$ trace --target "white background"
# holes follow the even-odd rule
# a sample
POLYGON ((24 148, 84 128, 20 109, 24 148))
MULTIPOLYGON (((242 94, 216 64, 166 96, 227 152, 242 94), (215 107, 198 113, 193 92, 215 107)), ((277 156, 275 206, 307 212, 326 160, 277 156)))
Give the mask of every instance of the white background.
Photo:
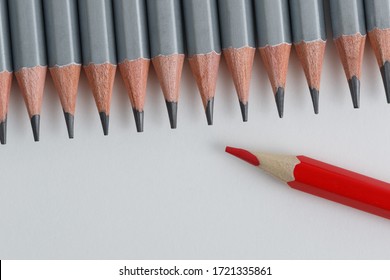
POLYGON ((145 132, 137 135, 130 104, 119 73, 116 80, 111 108, 110 135, 104 138, 93 98, 83 74, 81 79, 76 117, 75 140, 68 140, 61 107, 50 76, 47 80, 41 120, 41 142, 34 144, 24 102, 14 80, 9 112, 8 145, 0 147, 0 259, 61 259, 256 259, 260 258, 273 259, 345 259, 390 258, 390 221, 356 210, 293 190, 255 168, 224 153, 225 144, 283 154, 302 154, 386 181, 390 181, 390 105, 386 104, 383 86, 372 48, 367 44, 364 58, 361 94, 361 109, 353 110, 347 82, 333 43, 329 40, 325 58, 320 101, 320 115, 315 116, 305 78, 294 51, 291 57, 287 84, 284 119, 279 120, 267 75, 258 54, 255 60, 251 90, 249 123, 242 123, 236 94, 224 60, 220 68, 215 105, 215 126, 207 127, 200 98, 187 62, 184 67, 177 131, 170 130, 165 104, 154 70, 150 74, 145 112, 145 132))

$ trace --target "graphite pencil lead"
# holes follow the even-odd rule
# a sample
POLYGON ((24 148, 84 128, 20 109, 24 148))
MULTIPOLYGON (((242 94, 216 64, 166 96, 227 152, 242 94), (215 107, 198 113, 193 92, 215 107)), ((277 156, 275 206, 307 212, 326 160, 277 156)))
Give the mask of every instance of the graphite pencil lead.
POLYGON ((390 62, 386 61, 382 67, 380 68, 384 85, 386 94, 387 102, 388 103, 390 104, 390 62))
POLYGON ((350 90, 353 104, 354 108, 357 109, 360 107, 360 80, 355 76, 353 76, 352 79, 348 80, 350 90))
POLYGON ((104 135, 107 136, 109 132, 109 114, 108 116, 105 112, 101 112, 99 113, 100 117, 102 126, 104 135))
POLYGON ((33 133, 34 141, 37 142, 39 141, 40 135, 40 115, 33 115, 31 118, 31 124, 33 133))
POLYGON ((2 145, 5 145, 6 144, 7 134, 7 118, 5 118, 5 120, 1 122, 0 123, 0 141, 2 145))
POLYGON ((177 117, 178 103, 176 102, 172 102, 166 101, 166 103, 169 119, 171 128, 174 129, 178 128, 177 127, 177 117))
POLYGON ((310 92, 312 100, 314 110, 315 114, 319 114, 319 90, 318 90, 314 88, 309 88, 310 90, 310 92))
POLYGON ((68 134, 69 139, 73 139, 74 137, 74 115, 71 114, 67 112, 64 112, 64 115, 67 128, 68 134))
POLYGON ((209 99, 207 103, 205 111, 208 125, 210 126, 213 125, 213 121, 214 105, 214 97, 210 99, 209 99))
POLYGON ((284 95, 285 91, 284 88, 280 87, 279 87, 276 92, 275 97, 276 104, 278 112, 280 118, 283 118, 284 112, 284 95))
POLYGON ((137 109, 133 108, 133 112, 135 120, 137 132, 143 132, 144 130, 144 111, 138 111, 137 109))
POLYGON ((243 122, 247 122, 248 120, 248 102, 244 103, 241 101, 239 101, 241 111, 243 122))

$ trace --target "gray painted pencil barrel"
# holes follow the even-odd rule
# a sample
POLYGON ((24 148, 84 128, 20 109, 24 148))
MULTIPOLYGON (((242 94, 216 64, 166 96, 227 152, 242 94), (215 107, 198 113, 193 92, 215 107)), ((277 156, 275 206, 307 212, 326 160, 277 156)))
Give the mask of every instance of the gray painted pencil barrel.
POLYGON ((8 5, 10 24, 14 71, 17 71, 24 67, 47 66, 46 48, 43 13, 41 0, 13 0, 8 1, 8 5))
POLYGON ((278 45, 284 43, 291 43, 291 33, 288 0, 255 0, 255 18, 256 20, 258 47, 273 46, 278 45))
POLYGON ((119 63, 125 60, 133 60, 141 58, 149 59, 150 57, 148 32, 146 10, 146 4, 145 0, 113 0, 115 26, 116 34, 117 54, 119 63))
POLYGON ((187 51, 189 56, 200 54, 206 54, 212 52, 221 53, 220 33, 219 30, 218 13, 217 0, 187 0, 183 2, 183 13, 186 33, 187 51))
POLYGON ((254 47, 256 46, 255 37, 255 25, 252 0, 219 0, 218 2, 220 27, 222 48, 224 49, 231 48, 254 47))
POLYGON ((294 43, 307 42, 321 40, 325 41, 327 39, 326 32, 324 13, 324 5, 323 0, 290 0, 290 11, 293 40, 294 43))
POLYGON ((371 31, 376 28, 382 29, 386 29, 390 28, 390 1, 388 0, 366 0, 364 1, 365 7, 365 13, 366 19, 367 31, 371 31))
POLYGON ((116 52, 114 28, 112 5, 111 0, 78 0, 79 14, 79 19, 81 40, 83 63, 84 65, 95 64, 102 64, 107 63, 116 64, 117 61, 116 56, 116 52))
POLYGON ((0 0, 0 72, 8 71, 6 72, 12 72, 13 68, 12 67, 12 59, 10 34, 9 25, 8 11, 7 4, 7 0, 0 0))
POLYGON ((60 66, 64 66, 72 64, 82 64, 79 30, 78 13, 77 0, 43 0, 43 5, 45 20, 45 26, 47 47, 47 51, 49 67, 60 66))
POLYGON ((181 0, 147 0, 147 9, 151 55, 152 58, 161 55, 185 54, 184 43, 184 39, 181 6, 181 0))
POLYGON ((363 0, 329 0, 330 8, 331 21, 333 34, 333 38, 335 39, 343 35, 354 35, 358 33, 365 35, 366 33, 364 9, 363 0))

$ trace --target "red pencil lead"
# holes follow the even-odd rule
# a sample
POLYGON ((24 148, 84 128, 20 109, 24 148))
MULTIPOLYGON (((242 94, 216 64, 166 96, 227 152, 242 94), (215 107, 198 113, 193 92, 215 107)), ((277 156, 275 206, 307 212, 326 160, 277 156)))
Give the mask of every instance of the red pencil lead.
POLYGON ((260 162, 257 157, 248 151, 244 150, 245 149, 240 149, 227 146, 225 150, 225 152, 226 152, 243 160, 255 166, 259 166, 260 164, 260 162))

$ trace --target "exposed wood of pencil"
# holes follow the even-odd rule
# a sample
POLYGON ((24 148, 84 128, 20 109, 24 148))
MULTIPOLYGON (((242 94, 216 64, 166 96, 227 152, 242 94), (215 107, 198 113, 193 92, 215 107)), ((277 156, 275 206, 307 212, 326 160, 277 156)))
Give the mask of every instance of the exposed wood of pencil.
POLYGON ((253 63, 256 49, 251 47, 244 47, 240 48, 228 48, 223 50, 223 53, 230 73, 231 73, 237 94, 240 102, 245 105, 248 103, 249 97, 250 84, 252 73, 253 63))
POLYGON ((325 51, 326 43, 325 41, 319 40, 320 41, 308 42, 302 42, 298 44, 295 44, 295 48, 299 59, 302 65, 309 87, 312 89, 320 90, 320 84, 322 68, 325 51))
POLYGON ((99 113, 104 113, 109 116, 110 110, 111 100, 116 70, 116 65, 109 63, 105 63, 103 64, 89 64, 88 66, 84 66, 84 70, 86 74, 89 84, 92 90, 99 113))
POLYGON ((286 82, 289 59, 291 48, 291 44, 285 43, 275 46, 268 46, 259 48, 259 50, 270 80, 274 94, 276 94, 278 88, 285 88, 286 82))
POLYGON ((74 116, 75 112, 76 102, 79 82, 81 69, 81 65, 77 64, 70 64, 72 65, 61 66, 57 66, 49 68, 50 73, 52 77, 55 87, 59 95, 62 107, 65 113, 68 113, 74 116))
POLYGON ((378 64, 379 65, 386 93, 387 102, 390 103, 390 29, 382 29, 376 28, 368 33, 370 41, 375 53, 378 64))
POLYGON ((227 147, 225 151, 251 164, 259 167, 272 175, 288 184, 292 188, 314 195, 358 209, 370 213, 390 219, 390 184, 376 179, 372 178, 304 156, 291 156, 267 154, 247 151, 242 149, 227 147))
POLYGON ((346 35, 335 39, 335 44, 342 62, 347 79, 350 80, 355 76, 359 79, 361 78, 361 69, 364 51, 366 36, 358 33, 354 35, 346 35))
POLYGON ((150 64, 150 60, 148 59, 141 58, 134 60, 126 60, 119 64, 119 69, 129 96, 133 109, 134 109, 140 112, 144 112, 144 106, 146 94, 147 82, 150 64))
POLYGON ((197 85, 199 89, 205 111, 210 100, 214 99, 216 88, 217 78, 221 55, 215 52, 212 52, 207 54, 200 54, 191 56, 188 60, 193 74, 195 78, 197 85))
POLYGON ((7 117, 9 100, 12 82, 12 76, 13 78, 12 72, 4 71, 0 73, 0 123, 5 122, 7 117))
POLYGON ((23 68, 16 72, 15 71, 15 75, 22 93, 28 112, 30 118, 37 115, 40 115, 45 83, 47 68, 46 66, 36 66, 29 68, 23 68))
POLYGON ((368 33, 370 41, 371 44, 376 56, 378 63, 378 64, 381 68, 383 66, 385 62, 390 62, 390 29, 381 29, 375 28, 377 29, 374 29, 368 33))
POLYGON ((175 54, 173 55, 167 55, 169 56, 162 55, 154 57, 152 61, 154 67, 158 78, 166 101, 169 102, 173 102, 177 103, 179 99, 180 93, 180 83, 181 79, 182 71, 185 55, 183 54, 175 54))

